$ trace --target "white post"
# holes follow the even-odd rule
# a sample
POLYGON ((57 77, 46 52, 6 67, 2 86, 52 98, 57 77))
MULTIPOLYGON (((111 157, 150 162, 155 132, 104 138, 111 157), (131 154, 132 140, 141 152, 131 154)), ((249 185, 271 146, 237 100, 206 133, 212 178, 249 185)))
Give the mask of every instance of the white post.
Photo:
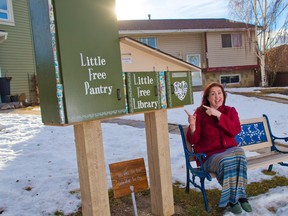
POLYGON ((130 186, 132 200, 134 209, 134 215, 137 216, 138 216, 136 203, 134 191, 134 186, 130 186))

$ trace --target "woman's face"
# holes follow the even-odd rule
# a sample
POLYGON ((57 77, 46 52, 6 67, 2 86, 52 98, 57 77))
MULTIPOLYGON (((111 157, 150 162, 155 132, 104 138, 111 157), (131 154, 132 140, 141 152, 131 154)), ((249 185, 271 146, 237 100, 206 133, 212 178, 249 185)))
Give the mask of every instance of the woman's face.
POLYGON ((224 97, 223 93, 220 87, 215 86, 210 89, 210 94, 209 92, 208 100, 210 104, 210 107, 217 109, 221 106, 223 105, 224 97))

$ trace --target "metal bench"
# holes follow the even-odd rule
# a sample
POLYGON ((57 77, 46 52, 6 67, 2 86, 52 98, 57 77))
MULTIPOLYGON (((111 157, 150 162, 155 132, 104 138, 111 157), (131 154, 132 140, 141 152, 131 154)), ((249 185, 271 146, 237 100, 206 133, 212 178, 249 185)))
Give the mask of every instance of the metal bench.
MULTIPOLYGON (((256 155, 251 157, 247 157, 248 165, 248 169, 253 169, 265 166, 267 166, 269 171, 272 171, 273 164, 279 164, 283 166, 288 166, 288 163, 283 163, 288 160, 288 144, 276 144, 275 140, 283 140, 288 143, 288 137, 277 137, 273 135, 270 126, 268 118, 265 114, 263 117, 256 118, 244 120, 241 121, 241 132, 236 136, 236 140, 239 145, 246 151, 256 152, 256 155)), ((204 154, 197 154, 193 152, 193 148, 190 143, 186 139, 186 135, 188 126, 178 125, 182 139, 183 146, 185 155, 186 171, 186 192, 189 193, 190 183, 195 187, 201 190, 205 206, 206 212, 211 212, 209 207, 205 189, 205 179, 210 181, 215 177, 216 177, 214 173, 209 173, 204 170, 203 165, 202 159, 207 156, 204 154), (201 166, 197 167, 191 164, 192 160, 194 162, 196 157, 201 163, 201 166), (196 181, 196 177, 198 177, 200 181, 200 185, 196 181)))

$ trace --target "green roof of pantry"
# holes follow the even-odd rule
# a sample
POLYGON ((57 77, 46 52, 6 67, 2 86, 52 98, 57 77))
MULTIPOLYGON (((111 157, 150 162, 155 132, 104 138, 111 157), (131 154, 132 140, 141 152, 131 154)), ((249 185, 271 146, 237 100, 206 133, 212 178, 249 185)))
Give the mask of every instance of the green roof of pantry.
POLYGON ((241 22, 234 21, 226 19, 149 19, 147 20, 118 20, 118 27, 120 34, 125 32, 129 33, 138 32, 144 33, 145 32, 172 32, 170 31, 177 32, 192 32, 215 31, 243 30, 249 28, 254 28, 254 25, 248 24, 241 22))

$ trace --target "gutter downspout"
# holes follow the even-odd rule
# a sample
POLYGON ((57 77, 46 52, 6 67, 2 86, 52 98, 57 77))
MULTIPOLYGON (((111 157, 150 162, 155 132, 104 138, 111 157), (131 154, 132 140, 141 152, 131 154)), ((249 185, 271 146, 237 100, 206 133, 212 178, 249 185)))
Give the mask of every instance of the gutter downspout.
POLYGON ((205 56, 206 58, 205 57, 206 63, 206 69, 207 71, 209 67, 208 52, 207 37, 207 32, 204 32, 204 44, 205 48, 204 46, 205 50, 205 56))

